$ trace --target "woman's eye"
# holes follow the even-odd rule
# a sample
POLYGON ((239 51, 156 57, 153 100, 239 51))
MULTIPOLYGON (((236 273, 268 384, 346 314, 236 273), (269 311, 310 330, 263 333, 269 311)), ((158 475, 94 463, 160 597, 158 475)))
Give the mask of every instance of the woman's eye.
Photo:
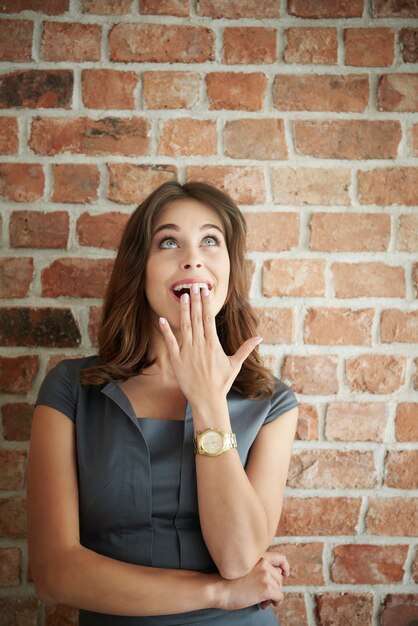
POLYGON ((216 245, 218 244, 218 240, 214 237, 212 236, 209 236, 205 237, 203 241, 204 241, 205 245, 210 245, 208 246, 216 245))
POLYGON ((174 240, 169 238, 164 238, 160 243, 160 248, 173 248, 177 245, 175 241, 174 240))

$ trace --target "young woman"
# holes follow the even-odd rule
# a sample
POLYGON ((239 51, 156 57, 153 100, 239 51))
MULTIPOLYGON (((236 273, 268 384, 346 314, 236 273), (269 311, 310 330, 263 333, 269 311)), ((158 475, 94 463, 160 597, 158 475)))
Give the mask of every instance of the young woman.
POLYGON ((105 300, 97 356, 63 361, 48 373, 42 385, 34 414, 30 452, 28 490, 29 558, 36 589, 42 600, 80 608, 80 626, 169 626, 191 624, 257 626, 278 624, 272 607, 282 601, 282 575, 288 575, 287 559, 275 551, 267 551, 279 521, 297 417, 297 402, 291 390, 264 368, 258 354, 255 318, 248 303, 244 269, 245 221, 237 206, 226 194, 207 184, 168 182, 157 189, 133 212, 123 235, 105 300))

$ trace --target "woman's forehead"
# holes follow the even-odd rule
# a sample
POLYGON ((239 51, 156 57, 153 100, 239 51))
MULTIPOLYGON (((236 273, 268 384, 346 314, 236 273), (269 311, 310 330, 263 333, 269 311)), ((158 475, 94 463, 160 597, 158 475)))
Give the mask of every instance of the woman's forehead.
POLYGON ((224 230, 222 221, 219 216, 216 210, 209 206, 195 199, 182 198, 170 202, 161 210, 155 220, 154 229, 165 223, 174 223, 180 225, 189 226, 191 222, 202 225, 206 223, 212 224, 224 230))

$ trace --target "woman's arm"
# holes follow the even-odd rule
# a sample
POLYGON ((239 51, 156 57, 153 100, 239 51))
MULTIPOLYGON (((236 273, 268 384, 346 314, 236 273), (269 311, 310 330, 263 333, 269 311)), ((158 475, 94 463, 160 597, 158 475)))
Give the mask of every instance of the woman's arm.
POLYGON ((57 410, 41 405, 36 408, 32 428, 29 461, 28 492, 28 531, 30 565, 37 592, 42 600, 93 611, 118 615, 157 615, 190 611, 207 608, 237 609, 266 600, 281 601, 281 588, 280 560, 262 559, 250 574, 239 581, 225 581, 219 575, 180 570, 163 569, 129 564, 100 555, 80 545, 75 432, 74 423, 57 410))

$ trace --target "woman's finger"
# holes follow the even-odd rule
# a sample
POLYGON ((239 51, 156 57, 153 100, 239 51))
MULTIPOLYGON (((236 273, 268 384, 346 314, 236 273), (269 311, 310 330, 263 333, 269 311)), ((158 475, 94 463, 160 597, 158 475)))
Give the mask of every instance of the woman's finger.
POLYGON ((253 337, 243 343, 237 351, 230 359, 238 368, 241 368, 242 364, 256 347, 258 345, 264 340, 260 337, 253 337))
POLYGON ((190 313, 190 298, 188 293, 183 293, 180 299, 180 318, 182 338, 182 345, 188 344, 192 344, 192 329, 190 313))
POLYGON ((211 310, 211 304, 210 291, 207 287, 202 290, 202 317, 205 336, 209 343, 214 343, 220 340, 219 339, 217 334, 216 323, 216 319, 211 310))
POLYGON ((203 336, 202 313, 202 306, 200 289, 197 283, 192 283, 191 288, 190 298, 191 302, 190 307, 191 324, 193 339, 194 342, 199 339, 203 340, 203 336))
POLYGON ((170 327, 169 323, 166 318, 160 317, 159 320, 159 326, 161 330, 167 345, 170 354, 173 358, 177 358, 179 355, 179 346, 175 336, 172 331, 170 327))
POLYGON ((273 549, 267 551, 263 554, 263 558, 269 561, 273 566, 281 569, 282 573, 285 577, 289 576, 290 572, 290 568, 289 563, 285 555, 273 549))

